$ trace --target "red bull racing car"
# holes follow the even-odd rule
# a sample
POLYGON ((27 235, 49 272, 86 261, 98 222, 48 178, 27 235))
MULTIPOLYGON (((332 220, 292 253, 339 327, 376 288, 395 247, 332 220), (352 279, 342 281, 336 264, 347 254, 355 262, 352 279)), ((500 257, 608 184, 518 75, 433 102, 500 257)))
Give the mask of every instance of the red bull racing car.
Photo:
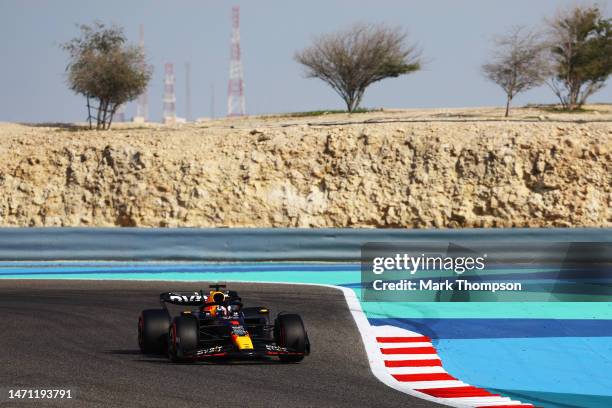
POLYGON ((162 354, 166 352, 173 362, 194 362, 200 360, 212 360, 220 358, 256 358, 277 357, 284 362, 300 362, 310 351, 310 343, 301 317, 297 314, 279 313, 271 325, 269 308, 265 307, 243 307, 241 299, 235 291, 225 290, 225 285, 210 285, 210 291, 206 295, 203 291, 187 293, 168 292, 160 294, 161 308, 143 310, 138 320, 138 342, 141 352, 149 354, 162 354), (167 304, 179 306, 180 312, 173 318, 167 304))

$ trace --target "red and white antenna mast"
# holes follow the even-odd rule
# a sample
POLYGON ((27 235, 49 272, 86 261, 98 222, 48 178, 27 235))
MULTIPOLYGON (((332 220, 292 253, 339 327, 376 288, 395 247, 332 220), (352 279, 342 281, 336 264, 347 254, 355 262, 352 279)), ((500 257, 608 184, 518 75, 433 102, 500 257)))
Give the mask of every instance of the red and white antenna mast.
POLYGON ((191 97, 191 63, 187 62, 185 65, 185 120, 188 122, 192 120, 191 97))
MULTIPOLYGON (((137 104, 136 116, 138 119, 138 121, 146 122, 148 119, 148 98, 146 90, 138 97, 137 104)), ((140 24, 139 29, 140 38, 139 41, 139 46, 140 50, 143 54, 145 53, 144 36, 144 28, 143 24, 140 24)))
POLYGON ((243 70, 241 58, 240 39, 240 31, 239 26, 240 22, 239 13, 239 6, 232 7, 232 29, 229 78, 228 89, 228 101, 227 116, 241 116, 246 114, 245 105, 243 70))
POLYGON ((166 63, 165 66, 164 91, 163 104, 163 122, 167 124, 171 124, 175 123, 176 119, 176 107, 175 84, 174 68, 172 63, 166 63))

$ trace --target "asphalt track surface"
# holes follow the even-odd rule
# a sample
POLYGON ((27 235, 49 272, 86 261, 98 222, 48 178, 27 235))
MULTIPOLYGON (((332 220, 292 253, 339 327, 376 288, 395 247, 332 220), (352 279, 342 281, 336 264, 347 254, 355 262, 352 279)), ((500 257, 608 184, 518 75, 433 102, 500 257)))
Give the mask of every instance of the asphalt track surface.
POLYGON ((246 306, 268 306, 274 314, 279 311, 297 312, 301 314, 309 334, 312 350, 311 355, 299 364, 283 364, 276 361, 184 364, 172 364, 164 357, 140 354, 136 339, 137 318, 141 309, 157 307, 159 293, 172 290, 189 291, 198 289, 205 284, 177 282, 27 280, 0 280, 0 311, 3 330, 0 339, 0 386, 6 394, 6 388, 76 388, 76 400, 8 402, 4 394, 1 398, 0 406, 161 407, 430 407, 439 405, 400 393, 379 382, 371 373, 360 336, 341 292, 330 288, 311 286, 267 284, 231 284, 230 288, 238 290, 246 306))

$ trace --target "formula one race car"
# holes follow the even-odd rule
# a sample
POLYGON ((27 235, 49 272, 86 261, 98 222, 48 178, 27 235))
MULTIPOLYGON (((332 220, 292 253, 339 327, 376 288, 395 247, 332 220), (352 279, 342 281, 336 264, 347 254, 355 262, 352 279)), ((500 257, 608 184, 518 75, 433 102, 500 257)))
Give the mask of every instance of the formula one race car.
POLYGON ((173 362, 193 362, 199 360, 213 360, 217 358, 265 358, 271 356, 277 357, 284 362, 300 362, 310 351, 310 343, 302 320, 298 314, 279 313, 271 325, 268 307, 243 307, 241 299, 235 291, 224 290, 225 285, 210 285, 209 295, 203 292, 181 293, 166 292, 159 295, 162 308, 143 310, 138 320, 138 341, 141 352, 149 354, 162 354, 166 351, 173 362), (172 317, 167 304, 177 305, 182 309, 177 316, 172 317))

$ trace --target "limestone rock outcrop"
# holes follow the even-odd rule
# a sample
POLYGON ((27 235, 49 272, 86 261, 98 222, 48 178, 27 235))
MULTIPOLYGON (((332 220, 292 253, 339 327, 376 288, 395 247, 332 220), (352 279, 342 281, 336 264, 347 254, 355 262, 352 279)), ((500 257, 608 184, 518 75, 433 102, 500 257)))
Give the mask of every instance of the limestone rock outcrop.
POLYGON ((169 127, 120 128, 106 132, 6 124, 0 124, 0 226, 297 227, 403 227, 408 228, 451 227, 612 227, 612 127, 609 122, 577 123, 545 122, 416 122, 412 123, 344 124, 333 126, 312 125, 243 127, 210 126, 199 124, 169 127))

